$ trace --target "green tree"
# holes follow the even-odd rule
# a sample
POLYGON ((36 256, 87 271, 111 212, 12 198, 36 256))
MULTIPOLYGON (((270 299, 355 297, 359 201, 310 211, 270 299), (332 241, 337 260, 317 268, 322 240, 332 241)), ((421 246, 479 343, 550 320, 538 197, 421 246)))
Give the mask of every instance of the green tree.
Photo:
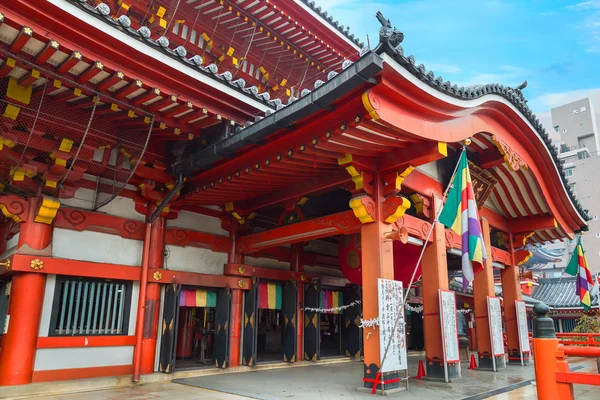
MULTIPOLYGON (((577 322, 577 324, 572 333, 600 333, 600 320, 596 317, 589 316, 584 314, 577 322)), ((577 341, 587 341, 587 337, 573 337, 572 340, 577 341)), ((600 338, 597 337, 593 339, 596 341, 600 341, 600 338)))

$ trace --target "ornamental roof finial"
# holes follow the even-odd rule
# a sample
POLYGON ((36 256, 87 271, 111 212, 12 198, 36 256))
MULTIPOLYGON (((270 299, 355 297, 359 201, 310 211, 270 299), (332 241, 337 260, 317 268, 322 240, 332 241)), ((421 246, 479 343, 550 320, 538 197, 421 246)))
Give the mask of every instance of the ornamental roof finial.
POLYGON ((388 42, 391 47, 395 48, 401 44, 404 38, 404 35, 401 31, 394 27, 393 28, 390 20, 385 18, 382 13, 378 11, 376 16, 382 26, 379 31, 380 39, 380 43, 388 42))

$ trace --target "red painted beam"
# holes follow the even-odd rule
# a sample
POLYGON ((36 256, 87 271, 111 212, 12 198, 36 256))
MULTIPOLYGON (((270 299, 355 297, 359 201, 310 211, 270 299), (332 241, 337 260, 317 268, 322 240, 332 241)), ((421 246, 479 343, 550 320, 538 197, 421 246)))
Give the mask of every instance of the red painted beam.
POLYGON ((287 190, 275 194, 271 193, 267 195, 256 198, 244 203, 238 204, 241 211, 253 211, 257 210, 281 203, 293 200, 297 200, 302 197, 310 195, 317 192, 335 189, 342 186, 351 180, 351 176, 344 169, 326 178, 317 178, 305 183, 298 184, 287 190))
POLYGON ((185 247, 189 246, 194 247, 209 249, 215 252, 224 253, 228 253, 231 249, 231 241, 228 237, 202 232, 187 230, 176 228, 167 228, 165 236, 165 243, 171 245, 185 247))
POLYGON ((88 336, 77 336, 55 337, 39 337, 38 339, 36 348, 63 348, 86 347, 133 346, 135 343, 135 336, 95 336, 92 335, 88 336))
POLYGON ((86 230, 110 234, 115 234, 127 239, 143 240, 144 236, 144 224, 143 222, 95 212, 76 209, 66 207, 60 208, 54 221, 54 226, 58 228, 80 231, 86 230))
POLYGON ((120 82, 124 79, 124 73, 120 71, 115 71, 112 75, 104 79, 96 85, 97 90, 101 91, 105 91, 109 89, 111 87, 120 82))
POLYGON ((121 280, 138 281, 140 276, 140 268, 136 267, 117 264, 99 263, 58 258, 15 254, 11 264, 11 270, 18 272, 33 272, 37 273, 84 277, 111 279, 121 280), (42 268, 35 270, 32 269, 32 265, 40 265, 38 261, 42 262, 42 268))
POLYGON ((523 233, 528 233, 540 230, 554 229, 557 228, 557 222, 555 218, 551 216, 547 215, 540 215, 534 216, 521 218, 509 221, 509 232, 514 234, 523 233))
POLYGON ((195 286, 212 287, 227 288, 247 290, 251 289, 252 282, 249 278, 229 276, 204 274, 198 273, 177 271, 161 269, 150 269, 148 275, 148 282, 170 284, 174 283, 178 284, 195 286), (155 278, 160 276, 156 273, 161 273, 160 279, 155 278))
POLYGON ((56 70, 57 73, 62 75, 65 74, 73 67, 82 59, 82 54, 78 51, 73 51, 69 57, 58 66, 56 70))
POLYGON ((56 52, 59 48, 59 43, 55 40, 50 40, 46 45, 42 51, 35 56, 34 61, 36 64, 41 65, 47 62, 56 52))
POLYGON ((21 29, 21 30, 17 36, 13 41, 10 47, 10 51, 14 54, 19 53, 23 48, 32 36, 33 35, 33 31, 30 27, 24 26, 21 29))
POLYGON ((256 252, 262 249, 318 239, 325 237, 359 232, 362 224, 354 215, 352 210, 344 212, 280 227, 265 231, 244 236, 238 239, 236 243, 236 251, 241 254, 247 254, 256 252))
POLYGON ((406 148, 402 148, 390 153, 384 154, 378 161, 378 167, 380 171, 384 172, 392 170, 398 170, 402 167, 407 165, 418 166, 444 158, 447 154, 446 143, 430 142, 414 144, 406 148))
POLYGON ((226 274, 235 276, 252 277, 256 277, 264 279, 269 279, 285 281, 310 282, 311 278, 315 276, 299 272, 258 267, 242 264, 227 264, 225 267, 226 274))

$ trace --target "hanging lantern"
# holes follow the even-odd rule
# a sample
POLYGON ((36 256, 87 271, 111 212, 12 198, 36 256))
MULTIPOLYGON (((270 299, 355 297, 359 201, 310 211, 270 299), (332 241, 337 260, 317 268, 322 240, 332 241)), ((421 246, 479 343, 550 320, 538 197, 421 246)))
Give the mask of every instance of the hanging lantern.
POLYGON ((338 246, 339 252, 340 266, 345 278, 349 280, 352 284, 361 285, 362 283, 362 278, 361 245, 361 238, 360 234, 355 234, 351 235, 341 235, 338 246))

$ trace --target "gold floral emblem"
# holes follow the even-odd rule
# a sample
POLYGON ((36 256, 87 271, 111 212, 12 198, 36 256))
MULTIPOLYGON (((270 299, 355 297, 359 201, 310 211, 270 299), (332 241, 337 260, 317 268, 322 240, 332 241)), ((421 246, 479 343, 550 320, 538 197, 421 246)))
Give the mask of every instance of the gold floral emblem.
POLYGON ((42 260, 35 258, 37 259, 32 260, 30 264, 30 268, 36 271, 43 269, 44 265, 44 263, 42 260))
POLYGON ((155 271, 157 272, 154 272, 153 276, 154 280, 158 281, 162 280, 163 276, 161 272, 159 271, 155 271))
POLYGON ((308 278, 307 277, 303 272, 300 277, 302 281, 304 281, 308 278))
POLYGON ((245 287, 245 283, 244 281, 240 279, 238 282, 238 287, 243 288, 245 287))
POLYGON ((240 266, 238 269, 238 272, 241 274, 245 274, 246 272, 246 270, 244 266, 240 266))

